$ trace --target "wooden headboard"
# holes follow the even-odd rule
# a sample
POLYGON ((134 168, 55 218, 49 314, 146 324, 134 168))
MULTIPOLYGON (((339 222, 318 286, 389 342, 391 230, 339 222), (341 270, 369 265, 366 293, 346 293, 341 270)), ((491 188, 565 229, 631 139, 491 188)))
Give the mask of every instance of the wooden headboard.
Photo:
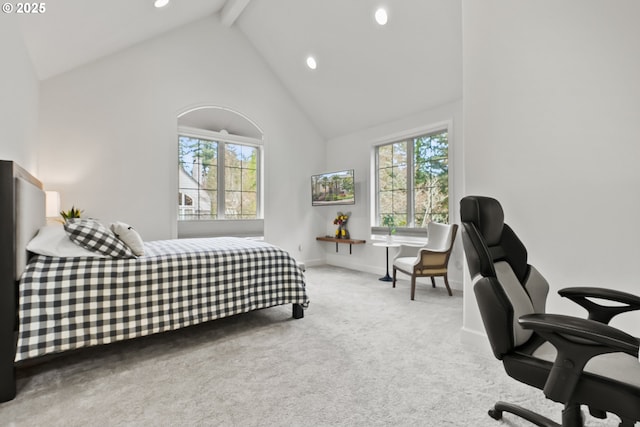
POLYGON ((27 258, 26 246, 29 241, 46 222, 45 213, 45 196, 42 183, 13 161, 0 160, 0 402, 8 400, 15 396, 15 371, 13 362, 15 357, 17 314, 18 280, 26 264, 27 258))

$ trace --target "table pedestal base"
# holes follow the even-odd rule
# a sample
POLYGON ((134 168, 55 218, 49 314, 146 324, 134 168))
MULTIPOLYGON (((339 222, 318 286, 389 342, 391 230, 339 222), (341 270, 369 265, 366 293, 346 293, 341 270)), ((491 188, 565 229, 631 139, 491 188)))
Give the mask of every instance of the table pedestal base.
POLYGON ((374 243, 373 246, 376 246, 385 247, 386 251, 386 275, 378 279, 381 281, 388 282, 392 282, 393 280, 389 273, 389 247, 399 247, 400 245, 396 243, 392 243, 388 242, 386 243, 374 243))

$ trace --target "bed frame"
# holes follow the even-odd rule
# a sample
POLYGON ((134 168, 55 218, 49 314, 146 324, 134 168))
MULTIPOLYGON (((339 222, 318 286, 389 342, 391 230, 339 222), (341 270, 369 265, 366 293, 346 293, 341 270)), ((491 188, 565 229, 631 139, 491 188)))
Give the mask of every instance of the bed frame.
MULTIPOLYGON (((45 194, 42 183, 13 161, 0 160, 0 403, 13 399, 16 395, 15 357, 16 351, 18 320, 18 282, 27 261, 26 245, 36 234, 39 228, 46 224, 45 203, 45 194)), ((292 316, 296 319, 304 317, 303 305, 293 304, 292 316)))
POLYGON ((1 160, 0 165, 0 402, 13 399, 16 395, 15 372, 14 360, 16 347, 17 321, 18 280, 26 263, 27 254, 26 245, 41 226, 45 224, 45 196, 42 183, 14 162, 1 160))

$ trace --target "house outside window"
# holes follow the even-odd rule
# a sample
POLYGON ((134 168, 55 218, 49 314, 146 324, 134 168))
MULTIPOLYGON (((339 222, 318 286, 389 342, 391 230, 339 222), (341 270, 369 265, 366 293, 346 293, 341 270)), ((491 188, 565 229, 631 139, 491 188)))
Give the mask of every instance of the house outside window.
POLYGON ((235 137, 228 134, 197 129, 180 128, 178 137, 179 155, 178 219, 182 221, 205 220, 249 220, 261 218, 260 194, 261 188, 260 178, 261 148, 260 142, 244 137, 235 137))
POLYGON ((421 235, 426 233, 427 224, 432 221, 443 223, 449 223, 449 156, 448 125, 433 130, 378 145, 374 148, 375 168, 375 214, 372 230, 372 234, 383 234, 389 231, 385 225, 385 218, 392 220, 398 234, 403 235, 421 235))

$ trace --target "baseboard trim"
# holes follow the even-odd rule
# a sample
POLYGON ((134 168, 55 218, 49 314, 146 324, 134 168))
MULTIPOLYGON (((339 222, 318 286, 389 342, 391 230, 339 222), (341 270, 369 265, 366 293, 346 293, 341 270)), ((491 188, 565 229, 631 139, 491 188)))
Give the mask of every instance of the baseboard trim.
POLYGON ((307 267, 315 267, 319 266, 326 265, 326 261, 323 259, 312 259, 310 260, 305 260, 304 262, 307 267))
POLYGON ((475 351, 483 355, 490 356, 494 356, 487 337, 484 333, 474 330, 469 329, 463 326, 460 331, 460 340, 463 345, 470 350, 475 351))
MULTIPOLYGON (((340 256, 328 255, 325 264, 333 266, 340 267, 363 272, 376 274, 383 276, 386 272, 383 266, 378 265, 374 266, 356 263, 350 260, 345 260, 345 257, 340 256)), ((451 288, 459 291, 463 291, 463 282, 449 278, 449 283, 451 288)), ((430 278, 417 278, 417 284, 430 284, 430 278)), ((398 280, 410 280, 410 277, 402 273, 399 273, 398 280)), ((442 278, 436 278, 437 283, 442 280, 442 278)), ((389 273, 391 276, 392 270, 390 266, 389 273)), ((307 265, 311 265, 308 262, 307 265)))

